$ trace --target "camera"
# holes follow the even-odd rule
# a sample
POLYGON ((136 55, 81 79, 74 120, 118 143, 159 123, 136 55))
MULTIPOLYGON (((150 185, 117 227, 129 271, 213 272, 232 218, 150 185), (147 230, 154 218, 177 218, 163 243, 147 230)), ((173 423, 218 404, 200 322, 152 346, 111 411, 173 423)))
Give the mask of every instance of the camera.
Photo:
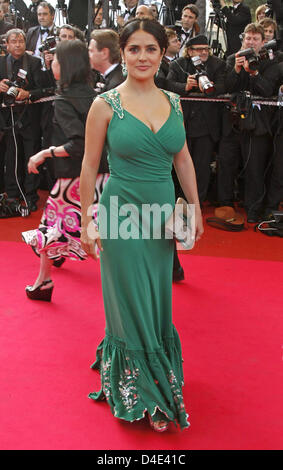
POLYGON ((213 10, 217 12, 221 10, 221 5, 219 0, 212 0, 211 4, 213 9, 213 10))
POLYGON ((58 0, 57 3, 56 7, 62 9, 67 9, 67 6, 64 0, 58 0))
POLYGON ((277 49, 277 40, 275 39, 272 40, 265 43, 264 46, 260 49, 259 54, 260 60, 268 59, 273 60, 274 58, 274 50, 277 49))
POLYGON ((215 90, 213 83, 209 80, 205 67, 201 60, 199 56, 194 56, 196 57, 191 57, 192 62, 196 70, 195 78, 201 86, 205 94, 210 94, 214 92, 215 90))
POLYGON ((48 52, 52 54, 55 53, 56 49, 57 42, 56 41, 56 37, 54 36, 48 36, 42 44, 38 48, 40 52, 48 51, 48 52))
POLYGON ((226 107, 230 110, 233 125, 237 128, 241 128, 241 120, 246 119, 251 115, 252 106, 251 93, 248 91, 237 92, 232 94, 230 99, 230 103, 228 103, 226 107))
POLYGON ((269 7, 267 7, 264 12, 265 16, 271 18, 273 17, 273 10, 269 7))
POLYGON ((4 99, 4 103, 8 106, 14 104, 19 93, 19 89, 24 87, 26 80, 27 71, 23 70, 24 69, 19 69, 17 77, 15 81, 14 82, 8 81, 6 81, 6 83, 9 87, 9 88, 5 95, 4 99))
POLYGON ((236 54, 238 57, 242 57, 244 56, 248 62, 250 71, 251 70, 254 71, 258 69, 259 62, 259 58, 253 48, 249 48, 242 50, 236 54))

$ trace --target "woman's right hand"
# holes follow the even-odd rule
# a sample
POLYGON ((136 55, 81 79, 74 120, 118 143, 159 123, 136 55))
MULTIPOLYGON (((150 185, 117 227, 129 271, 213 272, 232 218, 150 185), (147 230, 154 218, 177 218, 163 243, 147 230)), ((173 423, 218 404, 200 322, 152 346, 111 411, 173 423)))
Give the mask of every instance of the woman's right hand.
POLYGON ((99 257, 98 250, 103 251, 101 240, 98 229, 93 225, 94 226, 90 229, 83 227, 82 226, 81 233, 81 238, 80 236, 81 244, 83 249, 88 255, 89 256, 94 259, 99 259, 99 257))
POLYGON ((46 156, 46 151, 44 150, 42 150, 36 154, 29 159, 28 164, 28 173, 32 173, 37 174, 40 172, 37 169, 38 166, 42 164, 45 160, 46 156))

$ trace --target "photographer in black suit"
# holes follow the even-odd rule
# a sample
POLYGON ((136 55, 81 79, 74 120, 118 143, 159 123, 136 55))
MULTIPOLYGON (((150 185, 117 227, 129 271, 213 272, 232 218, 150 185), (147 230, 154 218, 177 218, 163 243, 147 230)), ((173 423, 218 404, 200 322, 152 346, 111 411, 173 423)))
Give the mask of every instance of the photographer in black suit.
POLYGON ((222 8, 221 11, 226 19, 226 24, 227 46, 226 57, 238 51, 241 47, 241 42, 240 35, 248 24, 252 22, 250 8, 243 4, 243 0, 233 0, 233 6, 231 7, 226 6, 225 0, 219 0, 222 8))
MULTIPOLYGON (((40 50, 47 38, 56 35, 56 28, 54 22, 55 11, 52 5, 47 2, 40 2, 37 8, 38 25, 29 29, 27 33, 27 50, 32 54, 40 58, 44 72, 46 88, 52 89, 56 87, 56 83, 53 76, 51 65, 53 58, 53 54, 48 50, 40 50)), ((36 146, 36 151, 40 151, 42 146, 45 148, 49 147, 51 144, 53 128, 53 115, 54 111, 52 102, 34 104, 33 110, 33 124, 36 146)), ((42 176, 41 188, 51 189, 55 180, 53 166, 53 161, 48 160, 45 166, 41 170, 42 176)))
MULTIPOLYGON (((200 202, 203 203, 206 199, 210 178, 210 166, 214 148, 220 137, 220 107, 218 103, 209 102, 187 101, 182 102, 188 143, 194 164, 196 173, 200 202)), ((213 86, 210 96, 214 96, 225 92, 224 78, 225 76, 225 62, 217 57, 209 54, 210 50, 206 36, 199 35, 189 40, 187 47, 187 56, 177 59, 170 64, 167 79, 170 83, 170 89, 185 97, 193 93, 201 93, 205 94, 205 90, 196 75, 197 71, 193 62, 195 58, 199 58, 206 72, 206 76, 213 86)))
MULTIPOLYGON (((244 176, 245 187, 244 192, 244 204, 247 214, 247 222, 256 224, 260 218, 264 193, 264 181, 267 165, 273 149, 273 144, 271 123, 274 112, 273 106, 253 106, 246 98, 245 102, 231 113, 226 107, 223 114, 223 127, 218 156, 218 198, 221 205, 233 205, 234 181, 239 172, 239 168, 243 167, 241 172, 244 176)), ((228 93, 243 92, 249 92, 253 95, 268 97, 278 92, 279 72, 278 64, 276 59, 263 58, 258 63, 255 56, 264 45, 264 31, 261 25, 253 23, 245 27, 242 49, 235 54, 228 57, 226 75, 226 89, 228 93), (251 47, 255 53, 248 54, 251 47)))
POLYGON ((188 41, 193 37, 199 34, 199 30, 200 30, 199 26, 197 22, 199 14, 199 10, 194 4, 188 4, 183 7, 181 19, 180 21, 181 25, 175 25, 173 29, 176 33, 180 42, 180 46, 179 55, 181 57, 186 48, 188 41))
POLYGON ((52 5, 47 2, 41 2, 37 8, 37 16, 39 25, 33 27, 28 30, 27 35, 27 50, 30 51, 35 55, 41 58, 43 66, 47 66, 50 70, 50 63, 46 64, 45 62, 46 58, 43 57, 47 55, 40 51, 40 47, 44 42, 48 36, 52 36, 56 34, 56 28, 54 23, 54 19, 55 11, 52 5))
MULTIPOLYGON (((17 183, 15 175, 16 161, 16 155, 13 128, 16 136, 18 155, 18 170, 17 177, 24 191, 30 210, 36 210, 37 193, 38 179, 36 175, 29 175, 27 172, 27 161, 34 152, 34 144, 31 115, 31 106, 21 105, 2 109, 2 113, 5 123, 6 152, 5 159, 5 190, 10 201, 16 204, 21 195, 17 183)), ((39 59, 26 53, 26 40, 24 32, 18 29, 12 29, 7 34, 7 55, 0 58, 0 83, 1 101, 7 102, 7 93, 11 86, 6 81, 14 82, 17 79, 20 68, 27 72, 26 77, 17 90, 16 102, 28 100, 32 91, 41 87, 42 82, 41 69, 41 63, 39 59)))

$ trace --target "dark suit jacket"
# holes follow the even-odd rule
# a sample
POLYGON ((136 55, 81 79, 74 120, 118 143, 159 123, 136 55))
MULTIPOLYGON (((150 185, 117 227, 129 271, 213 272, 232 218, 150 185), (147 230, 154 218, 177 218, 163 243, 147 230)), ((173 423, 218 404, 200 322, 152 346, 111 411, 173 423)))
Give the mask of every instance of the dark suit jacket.
MULTIPOLYGON (((226 89, 228 93, 232 93, 244 91, 249 91, 253 95, 267 97, 277 94, 280 82, 280 70, 276 58, 271 61, 268 59, 261 61, 258 68, 259 74, 256 76, 252 77, 242 68, 239 74, 237 74, 234 68, 235 62, 235 55, 233 54, 227 58, 226 73, 226 89)), ((255 133, 255 135, 263 135, 267 133, 272 133, 271 128, 271 123, 275 110, 273 106, 261 106, 260 108, 256 107, 251 108, 251 119, 240 119, 240 129, 249 131, 255 133)), ((223 116, 223 134, 228 135, 232 128, 232 124, 231 120, 225 112, 223 116)))
POLYGON ((200 31, 199 25, 196 23, 195 23, 189 37, 184 41, 182 40, 182 36, 183 30, 181 26, 177 25, 173 26, 172 28, 176 33, 178 38, 181 43, 181 47, 183 47, 186 42, 191 38, 194 37, 199 34, 199 29, 200 31))
MULTIPOLYGON (((137 5, 131 12, 131 13, 128 19, 126 20, 129 21, 131 19, 135 18, 137 7, 137 5)), ((126 16, 126 12, 124 12, 121 16, 124 18, 126 16)))
MULTIPOLYGON (((26 40, 26 49, 34 52, 35 51, 37 42, 39 37, 40 31, 40 26, 36 26, 31 28, 27 31, 26 40)), ((49 35, 52 35, 54 33, 49 33, 49 35)))
POLYGON ((116 87, 124 81, 125 79, 122 72, 122 68, 121 64, 118 64, 117 67, 108 74, 105 79, 105 86, 102 91, 105 92, 110 90, 116 87))
MULTIPOLYGON (((27 69, 26 84, 23 88, 30 91, 41 88, 42 84, 41 62, 39 58, 30 55, 26 53, 25 54, 27 61, 27 69)), ((8 55, 0 57, 0 80, 7 78, 8 80, 7 67, 7 61, 8 55)), ((31 115, 32 111, 31 110, 32 106, 28 106, 22 120, 23 124, 27 125, 30 123, 31 115)), ((5 121, 8 122, 10 118, 10 114, 9 109, 4 108, 2 111, 5 121)), ((14 107, 15 113, 20 113, 24 107, 22 105, 14 107)), ((0 95, 1 103, 5 95, 2 92, 0 95)))
MULTIPOLYGON (((26 36, 26 49, 30 51, 35 51, 40 32, 40 26, 36 26, 29 29, 26 36)), ((54 89, 56 85, 51 68, 50 70, 44 71, 42 73, 42 83, 45 88, 50 88, 54 87, 54 89)), ((52 36, 53 33, 48 34, 52 36)))
MULTIPOLYGON (((191 137, 199 137, 205 135, 210 135, 215 142, 220 138, 220 121, 221 107, 219 103, 190 101, 183 101, 182 104, 184 115, 184 120, 186 125, 187 135, 191 137)), ((188 96, 192 93, 201 92, 195 88, 190 91, 185 91, 186 84, 188 75, 192 75, 196 73, 195 68, 190 58, 179 58, 171 63, 169 67, 169 72, 167 78, 170 84, 170 91, 174 91, 184 97, 188 96)), ((210 56, 205 64, 209 80, 214 81, 215 91, 214 95, 225 93, 225 62, 214 56, 210 56)))
POLYGON ((79 83, 72 85, 62 93, 56 97, 54 105, 54 129, 52 141, 55 146, 63 145, 70 157, 62 158, 55 158, 54 162, 55 166, 55 178, 74 178, 80 175, 82 161, 84 152, 85 130, 85 125, 89 109, 95 96, 95 92, 89 85, 79 83))
MULTIPOLYGON (((188 75, 193 75, 197 72, 190 58, 188 57, 182 57, 173 61, 169 66, 169 72, 166 78, 171 81, 172 87, 172 91, 174 88, 174 91, 182 96, 189 96, 190 93, 196 93, 201 91, 196 88, 189 91, 185 91, 186 84, 188 75)), ((205 66, 208 76, 208 78, 214 82, 215 90, 215 95, 225 93, 225 62, 221 59, 214 56, 209 56, 205 64, 205 66)))
POLYGON ((228 56, 238 51, 241 47, 241 41, 239 36, 244 30, 247 24, 251 23, 251 17, 250 8, 244 4, 240 4, 235 10, 234 12, 227 6, 223 7, 221 11, 227 19, 226 26, 227 41, 228 45, 226 56, 228 56))
POLYGON ((163 56, 159 69, 157 75, 160 78, 167 78, 167 76, 169 72, 169 68, 171 61, 164 56, 163 56))
POLYGON ((173 61, 169 61, 165 56, 163 56, 159 69, 156 75, 154 80, 157 87, 168 90, 169 91, 173 91, 171 88, 170 83, 167 79, 167 75, 168 77, 170 63, 173 61))
MULTIPOLYGON (((40 59, 29 54, 25 53, 25 55, 27 62, 27 69, 26 84, 23 89, 30 90, 36 89, 41 87, 42 80, 41 67, 41 63, 40 59)), ((8 56, 0 56, 0 80, 5 79, 3 78, 8 78, 7 73, 7 61, 8 56)))
MULTIPOLYGON (((112 89, 116 87, 124 81, 125 79, 122 72, 122 68, 121 64, 117 64, 119 65, 107 75, 105 79, 105 87, 100 91, 103 93, 112 89)), ((104 146, 101 158, 99 170, 98 172, 101 173, 109 173, 109 168, 107 158, 107 150, 106 146, 104 146)))

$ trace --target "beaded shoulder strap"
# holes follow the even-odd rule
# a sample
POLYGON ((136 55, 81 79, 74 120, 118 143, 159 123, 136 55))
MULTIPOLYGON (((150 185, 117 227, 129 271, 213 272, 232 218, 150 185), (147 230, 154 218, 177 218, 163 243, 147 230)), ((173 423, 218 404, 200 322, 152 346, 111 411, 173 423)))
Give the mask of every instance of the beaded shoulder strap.
POLYGON ((173 107, 175 111, 179 116, 183 116, 180 99, 180 97, 178 94, 162 89, 162 90, 169 98, 170 102, 173 107))
POLYGON ((103 98, 112 108, 115 113, 117 113, 118 117, 123 120, 124 115, 124 111, 122 107, 119 91, 115 89, 113 89, 99 95, 99 97, 103 98))

